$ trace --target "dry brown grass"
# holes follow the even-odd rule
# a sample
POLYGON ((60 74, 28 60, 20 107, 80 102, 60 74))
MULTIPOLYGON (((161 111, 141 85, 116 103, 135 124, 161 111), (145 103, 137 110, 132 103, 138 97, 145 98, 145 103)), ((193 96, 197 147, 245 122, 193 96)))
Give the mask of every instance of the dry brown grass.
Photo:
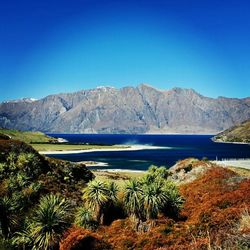
POLYGON ((249 208, 245 207, 245 208, 242 213, 240 218, 239 225, 239 231, 243 233, 249 233, 250 235, 250 219, 249 208))

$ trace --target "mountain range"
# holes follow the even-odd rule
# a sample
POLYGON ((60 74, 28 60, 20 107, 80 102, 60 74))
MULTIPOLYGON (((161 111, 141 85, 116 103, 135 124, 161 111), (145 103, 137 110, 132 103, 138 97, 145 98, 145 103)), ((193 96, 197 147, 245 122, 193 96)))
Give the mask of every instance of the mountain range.
POLYGON ((201 95, 192 89, 175 88, 168 90, 159 90, 146 84, 142 84, 136 87, 126 87, 119 89, 111 87, 98 87, 94 89, 84 90, 73 93, 67 93, 51 95, 39 100, 30 99, 26 98, 19 100, 4 102, 0 104, 0 127, 13 129, 60 133, 128 133, 132 134, 157 133, 206 134, 215 134, 250 118, 250 97, 240 99, 236 98, 227 98, 223 97, 213 98, 206 97, 201 95))

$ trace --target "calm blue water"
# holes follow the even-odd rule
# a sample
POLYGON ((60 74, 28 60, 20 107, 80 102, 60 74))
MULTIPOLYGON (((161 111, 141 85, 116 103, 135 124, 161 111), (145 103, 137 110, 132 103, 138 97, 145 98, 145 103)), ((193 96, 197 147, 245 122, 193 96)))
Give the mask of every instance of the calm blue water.
POLYGON ((158 146, 171 147, 171 149, 159 149, 135 151, 99 152, 65 155, 53 155, 52 157, 74 161, 96 161, 105 162, 110 165, 106 167, 96 167, 99 169, 122 169, 145 170, 152 164, 160 166, 165 165, 163 166, 170 167, 177 161, 189 157, 201 158, 206 157, 210 160, 228 158, 250 158, 250 145, 229 144, 223 143, 215 143, 210 139, 212 135, 123 135, 89 134, 48 134, 52 136, 64 138, 70 142, 75 142, 101 144, 137 144, 158 146))

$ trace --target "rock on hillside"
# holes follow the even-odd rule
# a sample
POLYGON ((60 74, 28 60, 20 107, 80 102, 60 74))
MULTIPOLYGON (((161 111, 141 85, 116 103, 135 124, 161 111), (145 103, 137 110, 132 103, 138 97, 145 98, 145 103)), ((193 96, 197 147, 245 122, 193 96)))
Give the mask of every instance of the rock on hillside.
POLYGON ((126 87, 119 89, 108 87, 100 87, 95 89, 85 90, 73 93, 50 95, 40 100, 29 102, 7 102, 0 104, 0 126, 15 129, 41 131, 45 132, 76 133, 184 133, 217 133, 238 123, 250 118, 250 98, 241 99, 220 97, 216 99, 205 97, 190 89, 175 88, 170 90, 159 90, 147 85, 143 84, 136 87, 126 87))
POLYGON ((247 120, 242 123, 228 129, 221 133, 220 133, 214 137, 213 138, 214 141, 219 142, 237 142, 250 143, 250 120, 247 120))
POLYGON ((174 166, 173 166, 169 169, 170 177, 169 175, 168 179, 173 181, 178 184, 182 184, 189 183, 195 180, 200 177, 208 170, 214 167, 219 167, 216 165, 209 161, 200 160, 195 158, 188 158, 186 159, 178 161, 174 166))

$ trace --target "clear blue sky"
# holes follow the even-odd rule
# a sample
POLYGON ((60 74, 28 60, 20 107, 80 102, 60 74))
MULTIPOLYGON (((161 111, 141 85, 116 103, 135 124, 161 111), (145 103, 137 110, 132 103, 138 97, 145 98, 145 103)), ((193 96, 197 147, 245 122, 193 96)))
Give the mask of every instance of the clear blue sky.
POLYGON ((119 87, 130 85, 135 86, 142 82, 150 84, 156 88, 165 89, 176 87, 192 88, 204 95, 212 97, 222 96, 233 97, 243 97, 250 96, 250 19, 249 14, 250 2, 246 0, 160 0, 145 1, 127 0, 122 1, 116 0, 37 0, 7 0, 0 3, 0 100, 14 99, 24 97, 40 98, 52 93, 71 92, 103 85, 119 87))

